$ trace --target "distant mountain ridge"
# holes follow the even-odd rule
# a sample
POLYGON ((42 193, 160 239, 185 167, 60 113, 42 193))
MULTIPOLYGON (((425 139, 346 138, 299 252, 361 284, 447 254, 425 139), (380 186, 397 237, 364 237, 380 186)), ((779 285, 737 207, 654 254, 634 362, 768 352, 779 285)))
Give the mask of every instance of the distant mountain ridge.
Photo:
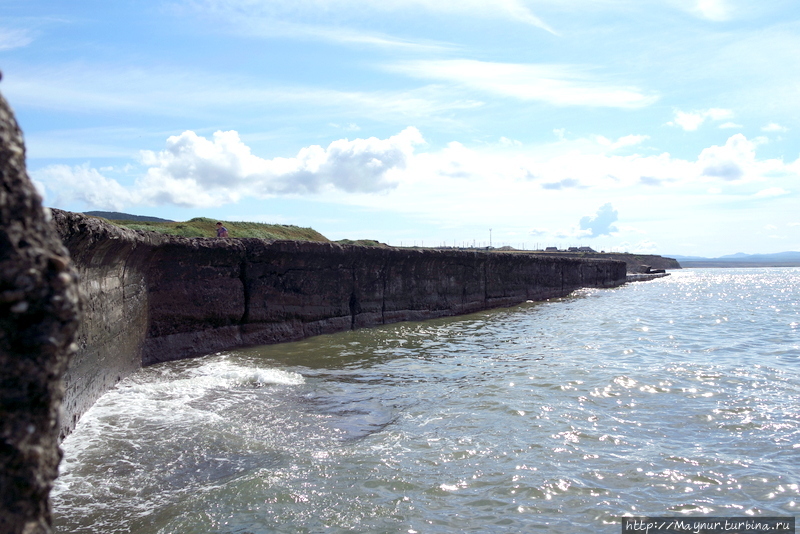
POLYGON ((103 218, 114 221, 123 221, 150 222, 176 222, 171 220, 156 217, 136 215, 118 212, 96 211, 83 212, 87 215, 103 218))
POLYGON ((787 251, 785 252, 766 254, 751 254, 739 253, 713 258, 691 256, 671 255, 670 257, 674 258, 680 262, 712 262, 765 263, 778 262, 782 263, 795 262, 800 262, 800 252, 794 251, 787 251))

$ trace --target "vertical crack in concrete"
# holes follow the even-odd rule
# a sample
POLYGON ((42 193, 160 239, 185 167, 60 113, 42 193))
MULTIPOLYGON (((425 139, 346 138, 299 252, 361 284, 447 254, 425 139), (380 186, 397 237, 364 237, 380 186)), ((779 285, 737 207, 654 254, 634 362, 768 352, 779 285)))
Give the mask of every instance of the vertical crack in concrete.
POLYGON ((383 263, 381 270, 382 287, 381 302, 381 324, 386 324, 385 314, 386 310, 386 294, 388 279, 388 264, 389 266, 388 258, 386 258, 383 263))
POLYGON ((247 273, 247 267, 249 260, 246 248, 240 265, 239 277, 242 284, 244 309, 243 314, 239 322, 241 326, 249 323, 250 310, 251 290, 248 280, 247 273))
POLYGON ((484 283, 484 306, 488 303, 489 299, 488 278, 488 269, 489 257, 487 252, 483 262, 484 268, 483 267, 484 283))
POLYGON ((349 301, 349 306, 351 317, 351 330, 355 330, 356 316, 359 312, 358 307, 358 299, 356 293, 356 267, 354 263, 351 270, 352 274, 352 278, 351 295, 349 301))

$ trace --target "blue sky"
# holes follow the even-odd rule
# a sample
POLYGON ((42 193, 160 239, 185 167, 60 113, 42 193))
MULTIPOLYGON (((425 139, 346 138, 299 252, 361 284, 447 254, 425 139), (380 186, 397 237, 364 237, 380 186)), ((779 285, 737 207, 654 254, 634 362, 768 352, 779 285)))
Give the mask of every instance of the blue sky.
POLYGON ((137 0, 62 2, 38 0, 0 0, 0 89, 15 110, 26 137, 29 171, 47 205, 73 211, 112 210, 184 220, 197 216, 311 226, 332 239, 375 239, 395 245, 485 244, 533 247, 587 245, 597 249, 708 256, 800 250, 800 5, 794 0, 373 0, 137 0))

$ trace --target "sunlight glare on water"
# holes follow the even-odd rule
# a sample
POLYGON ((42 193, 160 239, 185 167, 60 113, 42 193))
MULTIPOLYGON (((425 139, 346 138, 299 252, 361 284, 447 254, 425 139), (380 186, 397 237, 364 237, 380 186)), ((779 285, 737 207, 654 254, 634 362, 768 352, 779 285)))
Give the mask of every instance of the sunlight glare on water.
POLYGON ((101 398, 63 445, 66 453, 54 494, 57 531, 122 533, 413 532, 619 532, 620 515, 795 515, 800 498, 797 456, 800 450, 800 312, 800 269, 681 270, 669 277, 610 290, 582 290, 567 298, 460 317, 388 326, 314 338, 295 343, 243 349, 146 368, 101 398))

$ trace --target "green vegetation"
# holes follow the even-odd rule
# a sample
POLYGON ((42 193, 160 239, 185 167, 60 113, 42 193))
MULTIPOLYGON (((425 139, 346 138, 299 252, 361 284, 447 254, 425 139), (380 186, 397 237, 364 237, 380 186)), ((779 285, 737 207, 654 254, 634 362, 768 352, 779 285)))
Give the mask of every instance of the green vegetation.
POLYGON ((364 239, 358 240, 343 239, 335 241, 337 244, 344 245, 366 246, 377 247, 381 247, 385 248, 389 246, 388 245, 375 240, 364 239))
MULTIPOLYGON (((229 237, 242 238, 255 238, 271 240, 288 240, 329 242, 327 238, 313 229, 287 225, 270 224, 251 222, 221 221, 229 231, 229 237)), ((147 222, 118 220, 109 222, 118 226, 130 229, 157 232, 162 234, 186 237, 216 237, 216 220, 203 217, 198 217, 185 222, 147 222)))

